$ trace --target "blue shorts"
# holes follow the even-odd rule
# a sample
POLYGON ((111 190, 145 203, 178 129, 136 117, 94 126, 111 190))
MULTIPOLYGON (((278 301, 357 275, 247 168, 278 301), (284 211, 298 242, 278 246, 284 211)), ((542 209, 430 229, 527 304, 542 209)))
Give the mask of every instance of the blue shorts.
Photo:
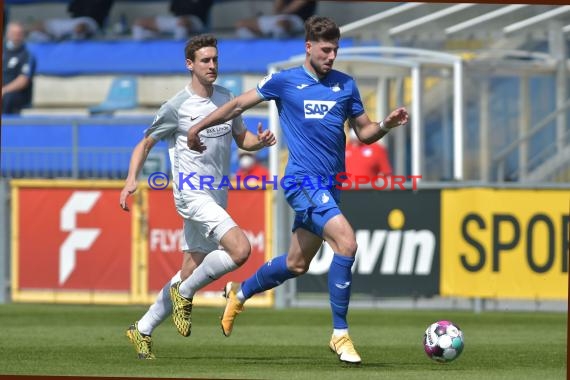
POLYGON ((284 191, 285 196, 289 204, 295 212, 295 219, 292 228, 293 233, 298 228, 303 228, 313 233, 322 238, 324 227, 331 218, 341 213, 338 205, 340 202, 339 196, 341 191, 333 187, 304 186, 300 185, 284 191))

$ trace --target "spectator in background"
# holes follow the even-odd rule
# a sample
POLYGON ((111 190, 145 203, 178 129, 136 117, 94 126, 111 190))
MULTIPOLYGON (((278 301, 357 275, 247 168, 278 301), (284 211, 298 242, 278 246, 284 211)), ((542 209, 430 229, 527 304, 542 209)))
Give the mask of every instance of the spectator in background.
POLYGON ((246 176, 251 176, 255 177, 258 181, 262 181, 262 178, 269 178, 269 172, 267 168, 257 160, 255 152, 243 150, 240 149, 238 155, 239 159, 238 164, 238 169, 236 172, 236 177, 239 176, 242 182, 246 176))
POLYGON ((206 28, 208 21, 210 10, 213 4, 213 0, 171 0, 169 10, 172 16, 157 16, 139 19, 135 20, 132 30, 132 35, 135 40, 143 40, 157 38, 161 35, 170 34, 174 39, 181 40, 187 39, 191 34, 203 32, 206 28))
POLYGON ((258 17, 239 21, 236 25, 236 33, 239 38, 256 38, 260 37, 285 38, 300 34, 304 32, 304 21, 315 13, 317 2, 312 0, 274 0, 274 11, 273 15, 262 15, 258 17))
POLYGON ((30 39, 36 41, 42 42, 49 41, 58 41, 68 39, 79 40, 83 40, 92 38, 102 31, 105 23, 109 15, 114 0, 71 0, 68 5, 67 10, 71 17, 68 19, 51 19, 39 22, 31 27, 30 39))
POLYGON ((12 22, 7 25, 6 32, 2 63, 3 67, 2 82, 2 110, 3 114, 20 114, 22 109, 30 105, 32 101, 33 79, 35 72, 35 57, 30 53, 25 44, 25 31, 22 24, 16 22, 12 22))
POLYGON ((352 176, 361 175, 371 178, 378 176, 388 176, 392 175, 392 167, 390 163, 387 151, 382 140, 368 145, 359 140, 353 128, 349 128, 349 141, 346 148, 345 157, 346 172, 351 174, 352 176))

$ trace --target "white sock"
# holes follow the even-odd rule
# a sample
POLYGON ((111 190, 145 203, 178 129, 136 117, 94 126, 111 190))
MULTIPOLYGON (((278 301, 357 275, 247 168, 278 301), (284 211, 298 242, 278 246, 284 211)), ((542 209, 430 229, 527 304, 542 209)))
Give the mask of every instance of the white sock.
POLYGON ((181 280, 180 271, 178 271, 169 282, 167 282, 163 288, 158 294, 154 303, 150 306, 148 310, 139 321, 137 325, 139 332, 146 335, 151 335, 153 330, 172 313, 172 305, 170 295, 170 289, 171 285, 181 280))
POLYGON ((348 334, 348 329, 334 329, 333 332, 333 336, 338 337, 343 335, 348 334))
POLYGON ((241 289, 241 287, 240 285, 240 289, 237 293, 236 296, 238 300, 242 303, 246 302, 245 301, 245 297, 241 289))
POLYGON ((195 292, 229 272, 237 268, 238 266, 224 250, 214 250, 206 255, 205 259, 203 261, 194 271, 189 277, 180 284, 179 289, 181 295, 186 298, 191 298, 194 296, 195 292))

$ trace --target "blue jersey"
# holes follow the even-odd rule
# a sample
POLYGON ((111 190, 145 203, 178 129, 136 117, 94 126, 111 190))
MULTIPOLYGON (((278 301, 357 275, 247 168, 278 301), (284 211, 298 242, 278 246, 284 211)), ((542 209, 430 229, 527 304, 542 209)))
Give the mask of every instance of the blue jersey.
POLYGON ((285 173, 286 176, 319 178, 325 180, 336 177, 338 173, 345 171, 345 142, 344 124, 347 119, 357 117, 364 113, 362 101, 354 79, 346 74, 333 70, 320 80, 306 70, 303 65, 269 75, 258 84, 257 91, 264 100, 275 100, 279 115, 281 127, 284 133, 289 151, 289 158, 285 173))

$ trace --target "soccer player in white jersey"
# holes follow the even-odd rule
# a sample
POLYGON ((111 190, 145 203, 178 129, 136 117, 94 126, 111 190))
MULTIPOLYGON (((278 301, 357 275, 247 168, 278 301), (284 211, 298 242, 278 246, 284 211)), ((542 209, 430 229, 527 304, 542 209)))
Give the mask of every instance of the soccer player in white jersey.
POLYGON ((190 336, 192 299, 196 291, 242 265, 248 259, 251 249, 248 239, 226 211, 228 185, 224 186, 222 181, 227 180, 229 173, 231 139, 233 138, 241 149, 252 151, 275 144, 275 136, 268 130, 263 131, 259 123, 257 136, 248 131, 240 116, 214 125, 200 133, 204 141, 205 152, 201 154, 188 149, 186 138, 189 129, 214 110, 232 99, 233 95, 227 89, 214 84, 218 73, 218 59, 217 40, 211 35, 200 35, 191 39, 185 46, 186 66, 191 74, 191 82, 161 107, 152 124, 145 132, 145 136, 134 148, 125 185, 120 195, 120 206, 128 212, 127 198, 136 191, 138 175, 150 151, 158 140, 167 140, 172 169, 174 200, 177 211, 183 219, 183 247, 184 255, 181 270, 168 281, 146 313, 127 330, 126 334, 134 346, 140 359, 153 359, 151 332, 172 313, 174 323, 182 336, 190 336), (200 183, 202 177, 214 178, 211 188, 200 183))
POLYGON ((328 283, 333 323, 333 331, 329 346, 342 362, 358 364, 362 361, 348 333, 347 317, 352 279, 351 269, 357 249, 354 231, 338 207, 340 201, 337 175, 345 171, 345 142, 344 124, 347 119, 360 140, 367 144, 377 141, 394 128, 407 123, 408 114, 405 108, 396 108, 381 122, 372 122, 365 112, 359 92, 353 78, 332 68, 337 55, 341 30, 331 18, 313 16, 305 22, 305 47, 306 57, 304 65, 267 76, 253 89, 235 98, 215 111, 188 131, 188 146, 195 151, 204 151, 201 130, 233 118, 262 101, 275 100, 278 108, 280 123, 288 145, 289 157, 283 180, 290 179, 283 186, 286 199, 296 213, 288 253, 274 258, 259 268, 257 272, 241 284, 229 282, 225 288, 226 306, 221 319, 222 331, 227 337, 231 334, 235 318, 243 309, 244 302, 254 294, 273 288, 287 280, 305 273, 324 240, 335 252, 328 274, 328 283))

